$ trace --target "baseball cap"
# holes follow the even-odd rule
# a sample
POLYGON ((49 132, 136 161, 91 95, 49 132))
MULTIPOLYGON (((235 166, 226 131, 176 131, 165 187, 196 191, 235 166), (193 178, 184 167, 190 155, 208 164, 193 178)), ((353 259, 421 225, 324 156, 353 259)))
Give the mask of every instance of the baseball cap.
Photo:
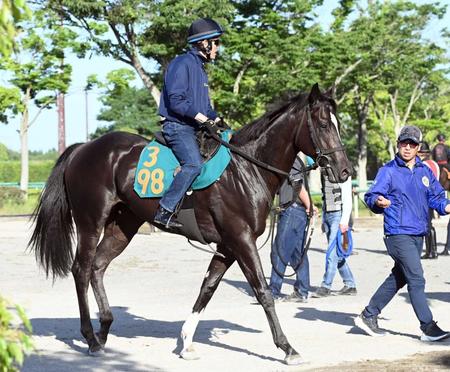
POLYGON ((422 140, 422 133, 418 127, 414 126, 403 126, 398 137, 398 141, 401 142, 406 140, 410 140, 418 144, 420 144, 422 140))

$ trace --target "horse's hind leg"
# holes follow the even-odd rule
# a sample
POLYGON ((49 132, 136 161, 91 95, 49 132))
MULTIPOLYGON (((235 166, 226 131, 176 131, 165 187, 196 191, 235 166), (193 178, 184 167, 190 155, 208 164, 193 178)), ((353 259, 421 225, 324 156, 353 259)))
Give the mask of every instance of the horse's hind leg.
MULTIPOLYGON (((88 291, 91 273, 92 264, 95 256, 97 244, 101 233, 101 229, 94 226, 89 229, 80 227, 80 224, 77 224, 78 228, 78 239, 77 250, 72 268, 72 273, 74 277, 78 300, 80 314, 81 332, 88 344, 90 353, 94 355, 102 349, 102 347, 95 336, 90 318, 90 315, 88 299, 88 291)), ((83 224, 83 226, 87 226, 89 224, 83 224)))
POLYGON ((111 215, 107 222, 105 229, 103 238, 97 249, 92 269, 91 279, 91 283, 99 309, 100 317, 100 330, 96 335, 101 345, 104 346, 106 342, 110 327, 113 321, 113 316, 111 312, 103 282, 104 273, 112 260, 122 253, 138 230, 143 221, 137 219, 135 215, 124 206, 120 206, 112 211, 111 215))
POLYGON ((198 357, 193 347, 193 336, 197 327, 201 314, 212 297, 220 281, 227 270, 231 266, 235 260, 233 256, 228 251, 226 252, 219 246, 217 251, 225 255, 225 258, 217 255, 213 256, 202 284, 199 295, 194 305, 192 312, 183 325, 181 333, 183 348, 180 354, 181 357, 188 360, 197 359, 198 357))

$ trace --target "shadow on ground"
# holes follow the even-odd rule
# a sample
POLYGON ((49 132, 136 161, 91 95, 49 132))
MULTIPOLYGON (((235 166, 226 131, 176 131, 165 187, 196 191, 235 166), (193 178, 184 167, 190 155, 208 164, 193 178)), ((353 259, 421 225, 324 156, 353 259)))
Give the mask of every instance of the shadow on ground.
MULTIPOLYGON (((128 312, 126 307, 112 307, 114 321, 109 333, 118 337, 127 338, 145 337, 156 338, 168 338, 177 339, 177 345, 173 352, 178 355, 183 347, 179 336, 184 321, 167 321, 151 319, 146 319, 128 312)), ((65 344, 78 353, 87 353, 87 345, 79 331, 80 323, 78 318, 36 318, 31 320, 34 335, 44 337, 54 337, 65 344), (78 341, 82 341, 84 345, 80 346, 78 341)), ((261 330, 246 327, 222 320, 207 320, 199 322, 195 335, 194 342, 239 352, 266 360, 277 361, 280 360, 255 353, 248 350, 219 342, 215 336, 218 333, 222 335, 231 332, 261 333, 261 330)), ((62 371, 61 363, 65 364, 65 358, 68 363, 73 363, 74 354, 59 353, 54 356, 42 356, 34 355, 27 359, 27 365, 44 364, 50 368, 44 371, 62 371), (58 369, 51 369, 53 365, 58 365, 58 369)), ((115 359, 115 364, 111 366, 111 370, 141 371, 141 369, 134 369, 126 364, 126 355, 110 349, 106 346, 107 354, 114 356, 107 359, 115 359)), ((74 371, 87 371, 86 367, 82 364, 79 369, 69 368, 74 371)), ((98 326, 98 319, 91 319, 95 330, 98 326)), ((91 358, 86 358, 86 365, 92 367, 91 358)), ((28 371, 36 371, 36 369, 28 369, 28 371)))
POLYGON ((64 352, 60 352, 50 355, 45 355, 37 353, 27 357, 21 369, 22 372, 59 372, 69 370, 72 372, 99 371, 127 371, 131 372, 158 371, 164 370, 152 365, 146 365, 145 368, 136 366, 136 362, 130 359, 127 354, 118 352, 115 350, 109 350, 105 358, 92 357, 86 356, 81 358, 78 353, 64 352))
MULTIPOLYGON (((450 303, 450 292, 426 292, 426 296, 428 300, 437 300, 450 303)), ((405 293, 400 293, 399 296, 403 297, 407 303, 410 303, 410 298, 408 292, 403 292, 405 293)))
POLYGON ((330 311, 320 310, 315 308, 311 308, 301 308, 295 316, 297 318, 314 321, 317 320, 346 326, 350 326, 354 325, 354 318, 359 314, 334 311, 330 311))

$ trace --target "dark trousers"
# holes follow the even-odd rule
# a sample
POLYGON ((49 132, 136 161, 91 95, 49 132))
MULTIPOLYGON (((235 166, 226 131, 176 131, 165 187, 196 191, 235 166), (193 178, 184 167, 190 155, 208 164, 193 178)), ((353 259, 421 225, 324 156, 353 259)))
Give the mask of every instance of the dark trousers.
POLYGON ((430 207, 429 211, 429 215, 428 226, 429 233, 425 236, 425 253, 424 258, 437 258, 438 254, 437 255, 437 250, 436 231, 432 224, 433 217, 434 211, 430 207))
POLYGON ((393 235, 385 237, 385 243, 389 254, 395 262, 394 266, 391 273, 371 298, 369 304, 364 311, 364 316, 376 316, 381 313, 382 309, 388 304, 401 287, 406 285, 412 306, 420 324, 422 331, 433 319, 432 314, 427 302, 426 296, 424 291, 425 287, 425 280, 423 274, 423 269, 421 263, 420 256, 423 244, 423 237, 419 236, 403 235, 393 235))
POLYGON ((303 296, 307 297, 310 285, 309 264, 307 253, 303 254, 306 224, 307 224, 307 216, 305 208, 295 203, 280 213, 280 219, 277 226, 277 233, 272 251, 271 252, 272 270, 269 287, 270 287, 273 295, 279 296, 281 293, 281 289, 286 268, 286 264, 290 264, 293 268, 297 268, 296 273, 296 280, 293 288, 303 296), (302 255, 303 255, 303 260, 299 266, 302 255))

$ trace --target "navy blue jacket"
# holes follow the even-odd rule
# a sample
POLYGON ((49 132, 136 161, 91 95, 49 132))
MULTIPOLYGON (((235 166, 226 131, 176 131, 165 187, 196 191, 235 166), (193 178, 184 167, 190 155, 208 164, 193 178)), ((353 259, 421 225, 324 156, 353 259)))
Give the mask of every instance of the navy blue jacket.
POLYGON ((196 126, 199 124, 193 119, 199 112, 213 120, 217 118, 216 112, 212 109, 209 97, 208 78, 204 67, 205 59, 201 56, 197 50, 191 48, 188 52, 173 59, 169 65, 165 75, 163 90, 161 96, 159 110, 159 115, 170 121, 196 126))
POLYGON ((399 235, 401 234, 423 236, 428 233, 428 228, 429 208, 433 208, 441 215, 446 215, 445 208, 450 202, 446 197, 444 190, 429 168, 416 156, 416 162, 412 171, 397 154, 395 158, 380 168, 374 182, 364 197, 366 203, 374 213, 384 213, 384 233, 387 235, 399 235), (378 207, 375 203, 380 194, 391 201, 391 205, 385 209, 378 207))

